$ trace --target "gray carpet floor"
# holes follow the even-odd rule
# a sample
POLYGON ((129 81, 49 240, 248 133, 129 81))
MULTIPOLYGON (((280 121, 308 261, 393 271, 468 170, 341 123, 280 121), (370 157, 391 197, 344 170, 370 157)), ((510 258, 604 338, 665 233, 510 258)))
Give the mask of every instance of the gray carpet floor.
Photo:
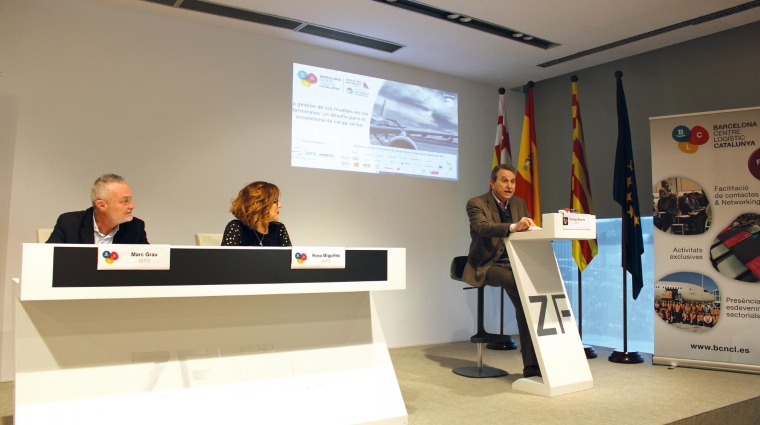
MULTIPOLYGON (((596 347, 599 357, 589 361, 594 383, 594 389, 553 398, 547 398, 511 390, 511 383, 522 377, 522 366, 519 351, 498 351, 484 350, 484 364, 511 372, 510 376, 488 379, 471 379, 452 374, 452 368, 475 365, 477 346, 468 342, 453 343, 390 349, 391 355, 409 416, 409 425, 506 424, 658 424, 693 425, 744 424, 760 424, 760 375, 682 368, 671 369, 651 364, 651 355, 646 355, 644 364, 630 365, 615 364, 608 361, 609 349, 596 347)), ((13 382, 0 383, 0 425, 11 425, 13 421, 13 382)))
POLYGON ((760 424, 760 375, 682 368, 671 369, 652 365, 651 355, 644 354, 645 363, 633 365, 614 364, 608 361, 609 349, 596 347, 599 357, 588 361, 595 382, 594 389, 552 398, 547 398, 512 390, 511 383, 522 377, 522 362, 518 351, 498 351, 484 350, 484 364, 510 371, 509 377, 482 379, 465 378, 452 373, 453 368, 475 365, 477 348, 467 341, 446 344, 390 349, 390 351, 411 425, 500 424, 649 424, 707 425, 718 424, 760 424))

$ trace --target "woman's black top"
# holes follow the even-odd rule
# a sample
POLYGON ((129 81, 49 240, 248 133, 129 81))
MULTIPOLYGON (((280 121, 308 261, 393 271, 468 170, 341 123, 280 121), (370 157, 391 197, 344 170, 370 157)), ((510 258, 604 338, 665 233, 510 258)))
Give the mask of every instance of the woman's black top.
POLYGON ((277 222, 270 222, 268 234, 262 234, 257 231, 246 226, 239 220, 233 220, 226 225, 221 245, 224 246, 292 246, 290 239, 284 224, 277 222))

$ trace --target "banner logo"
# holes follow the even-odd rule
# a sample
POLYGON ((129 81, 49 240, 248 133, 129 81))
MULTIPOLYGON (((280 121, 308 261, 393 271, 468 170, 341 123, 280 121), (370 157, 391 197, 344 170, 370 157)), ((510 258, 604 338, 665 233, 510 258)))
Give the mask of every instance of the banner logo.
POLYGON ((105 259, 105 262, 109 264, 113 264, 119 257, 118 253, 114 251, 104 251, 102 254, 105 259))
POLYGON ((312 73, 307 73, 306 71, 300 70, 297 75, 300 80, 302 85, 306 87, 311 87, 312 85, 317 83, 318 81, 317 77, 312 73))
POLYGON ((700 126, 695 126, 690 129, 682 124, 673 129, 672 134, 673 139, 678 143, 678 149, 685 153, 690 154, 697 152, 699 146, 705 144, 709 139, 709 134, 706 129, 700 126))

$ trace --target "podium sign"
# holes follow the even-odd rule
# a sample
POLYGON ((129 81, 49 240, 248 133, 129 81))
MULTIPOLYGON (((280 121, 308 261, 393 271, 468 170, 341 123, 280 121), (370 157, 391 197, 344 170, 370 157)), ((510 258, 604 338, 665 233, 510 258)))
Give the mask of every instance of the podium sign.
POLYGON ((592 221, 595 221, 595 216, 584 214, 566 213, 562 215, 563 224, 563 230, 591 230, 592 221))
POLYGON ((291 269, 345 269, 346 248, 342 247, 311 247, 295 246, 292 248, 291 269))
POLYGON ((543 230, 539 232, 514 232, 504 239, 509 255, 520 296, 543 377, 535 377, 519 379, 513 383, 513 389, 551 397, 593 388, 593 381, 572 310, 551 244, 551 240, 584 239, 594 239, 596 235, 595 216, 588 216, 576 222, 589 229, 566 229, 564 214, 543 214, 543 230))
POLYGON ((116 245, 110 244, 98 245, 97 264, 97 270, 170 270, 170 245, 148 245, 142 244, 138 245, 124 244, 116 245))

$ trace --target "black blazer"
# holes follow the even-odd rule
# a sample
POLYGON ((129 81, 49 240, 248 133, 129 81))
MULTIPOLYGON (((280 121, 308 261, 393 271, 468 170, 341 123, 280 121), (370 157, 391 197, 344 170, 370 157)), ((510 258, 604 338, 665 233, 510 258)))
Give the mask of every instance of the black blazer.
POLYGON ((225 228, 221 245, 226 246, 292 246, 289 236, 284 224, 277 222, 270 222, 268 226, 268 233, 262 237, 259 233, 248 227, 239 220, 231 220, 225 228))
MULTIPOLYGON (((91 207, 84 211, 69 212, 60 215, 58 219, 52 234, 46 243, 95 244, 94 236, 93 215, 94 208, 91 207)), ((131 221, 120 224, 118 230, 113 239, 113 244, 149 244, 145 230, 145 225, 143 221, 134 217, 131 221)))

